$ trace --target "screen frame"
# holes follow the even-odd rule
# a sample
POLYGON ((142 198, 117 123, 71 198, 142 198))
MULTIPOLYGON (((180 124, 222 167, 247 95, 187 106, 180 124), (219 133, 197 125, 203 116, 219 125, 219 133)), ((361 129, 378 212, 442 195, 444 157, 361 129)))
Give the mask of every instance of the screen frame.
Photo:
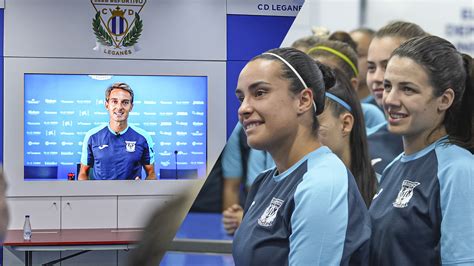
POLYGON ((226 61, 176 61, 154 60, 106 59, 73 59, 51 58, 24 58, 4 57, 4 145, 3 152, 4 156, 3 169, 9 185, 7 192, 7 196, 94 196, 117 195, 174 195, 190 186, 203 183, 205 179, 191 180, 118 180, 74 182, 64 181, 45 181, 33 182, 24 180, 24 73, 53 74, 82 74, 113 75, 136 75, 193 76, 207 76, 208 83, 207 100, 208 98, 207 115, 207 172, 209 173, 223 148, 226 141, 226 113, 221 111, 226 109, 226 61))

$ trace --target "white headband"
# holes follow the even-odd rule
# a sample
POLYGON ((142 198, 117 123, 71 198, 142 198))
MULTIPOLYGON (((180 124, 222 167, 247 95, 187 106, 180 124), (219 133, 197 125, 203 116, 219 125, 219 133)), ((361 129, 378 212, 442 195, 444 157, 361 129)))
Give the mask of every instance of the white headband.
MULTIPOLYGON (((276 54, 272 53, 263 53, 263 55, 270 55, 275 57, 282 61, 286 66, 290 68, 300 81, 306 90, 308 87, 301 76, 300 75, 292 65, 282 57, 276 54)), ((313 108, 316 115, 317 108, 314 99, 312 100, 313 104, 313 108)))

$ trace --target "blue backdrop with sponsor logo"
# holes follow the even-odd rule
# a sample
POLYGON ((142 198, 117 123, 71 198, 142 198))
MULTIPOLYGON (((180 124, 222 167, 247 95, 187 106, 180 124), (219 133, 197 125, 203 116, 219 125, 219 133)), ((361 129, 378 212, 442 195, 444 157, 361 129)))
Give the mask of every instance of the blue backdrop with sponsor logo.
MULTIPOLYGON (((154 142, 156 172, 159 176, 160 169, 197 169, 198 177, 205 177, 206 172, 207 100, 207 77, 185 76, 119 76, 85 75, 33 74, 25 74, 24 149, 25 169, 39 167, 57 169, 57 173, 44 171, 45 176, 41 176, 37 170, 31 180, 50 179, 67 180, 68 173, 73 173, 77 176, 77 167, 80 161, 82 144, 84 136, 89 129, 109 122, 109 112, 104 108, 105 89, 114 82, 126 82, 131 86, 135 95, 133 108, 129 115, 129 124, 142 128, 150 134, 154 142)), ((28 177, 25 170, 25 179, 28 177)))

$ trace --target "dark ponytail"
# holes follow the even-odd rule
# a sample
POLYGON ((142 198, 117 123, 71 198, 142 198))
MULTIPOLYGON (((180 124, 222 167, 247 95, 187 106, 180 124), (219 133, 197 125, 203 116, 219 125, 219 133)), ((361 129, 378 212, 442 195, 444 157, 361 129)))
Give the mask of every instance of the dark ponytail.
POLYGON ((336 96, 349 105, 351 111, 347 110, 345 107, 329 98, 327 98, 327 107, 332 112, 333 116, 338 117, 344 113, 350 113, 354 119, 353 127, 351 131, 349 144, 350 148, 351 164, 348 168, 349 168, 354 177, 360 192, 367 206, 369 206, 376 191, 377 183, 376 175, 370 161, 367 143, 366 131, 363 113, 361 105, 356 93, 352 87, 349 77, 340 70, 335 68, 336 84, 326 91, 336 96))

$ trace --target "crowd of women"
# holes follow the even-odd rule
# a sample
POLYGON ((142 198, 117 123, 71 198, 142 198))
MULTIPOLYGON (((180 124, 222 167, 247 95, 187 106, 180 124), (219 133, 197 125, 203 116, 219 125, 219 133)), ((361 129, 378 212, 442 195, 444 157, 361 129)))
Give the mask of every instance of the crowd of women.
POLYGON ((292 48, 273 49, 253 58, 241 71, 235 93, 241 103, 238 113, 240 123, 246 135, 248 145, 253 149, 265 151, 273 158, 274 166, 258 175, 249 190, 245 205, 241 207, 236 203, 224 210, 223 221, 226 230, 234 235, 233 252, 235 265, 474 265, 474 63, 470 56, 459 52, 449 41, 425 32, 416 24, 398 21, 390 23, 375 32, 362 28, 350 33, 336 32, 328 36, 310 36, 297 41, 292 48))

